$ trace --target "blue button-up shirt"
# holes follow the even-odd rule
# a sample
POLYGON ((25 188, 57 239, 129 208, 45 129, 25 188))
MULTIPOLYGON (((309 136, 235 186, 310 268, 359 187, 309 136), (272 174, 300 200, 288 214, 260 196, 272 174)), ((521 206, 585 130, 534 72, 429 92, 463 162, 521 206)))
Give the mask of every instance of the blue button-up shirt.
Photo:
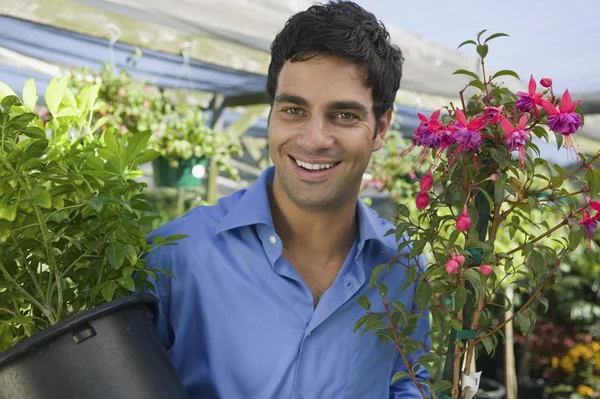
MULTIPOLYGON (((273 226, 267 191, 275 172, 271 166, 249 188, 222 199, 214 206, 196 208, 156 230, 152 235, 188 234, 178 245, 156 248, 148 258, 150 266, 171 271, 176 279, 162 276, 155 282, 160 303, 156 323, 159 334, 191 398, 252 399, 352 399, 421 398, 411 379, 403 378, 391 386, 392 376, 398 371, 406 371, 398 352, 389 340, 383 347, 379 337, 352 331, 356 321, 367 313, 356 300, 363 294, 369 297, 374 311, 384 312, 382 301, 376 289, 369 289, 369 278, 374 267, 386 262, 398 252, 394 234, 385 235, 394 226, 380 218, 359 199, 358 206, 359 233, 338 275, 315 309, 311 292, 293 267, 282 255, 282 243, 273 226)), ((389 286, 388 301, 400 300, 411 309, 414 286, 400 293, 405 282, 404 267, 396 265, 389 272, 383 271, 379 280, 389 286)), ((413 337, 423 342, 429 329, 428 319, 422 319, 413 337)), ((417 376, 428 378, 422 369, 417 376)))

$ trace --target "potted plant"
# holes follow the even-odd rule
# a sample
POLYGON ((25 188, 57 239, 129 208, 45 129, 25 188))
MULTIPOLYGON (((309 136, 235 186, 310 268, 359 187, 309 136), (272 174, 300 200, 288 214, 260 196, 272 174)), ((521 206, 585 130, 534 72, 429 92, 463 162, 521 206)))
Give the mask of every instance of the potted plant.
POLYGON ((0 398, 40 399, 45 398, 185 398, 186 394, 164 348, 159 341, 152 320, 156 304, 149 278, 162 271, 149 268, 143 257, 156 245, 172 245, 185 236, 163 237, 152 243, 145 238, 150 229, 151 219, 142 216, 148 207, 144 184, 132 179, 140 163, 151 161, 157 154, 146 147, 150 133, 126 134, 117 140, 115 128, 106 127, 100 138, 92 134, 102 123, 91 124, 96 112, 99 85, 85 85, 76 97, 67 86, 67 78, 52 80, 44 95, 50 118, 46 124, 33 111, 38 98, 32 79, 25 86, 22 102, 7 85, 0 85, 0 253, 0 398))
POLYGON ((76 93, 84 85, 92 81, 103 82, 99 93, 97 119, 107 121, 109 126, 117 126, 120 134, 150 131, 152 135, 148 142, 149 146, 160 154, 152 162, 154 183, 157 187, 198 188, 204 180, 210 158, 215 157, 217 168, 237 179, 237 172, 230 164, 230 158, 241 153, 241 146, 239 141, 223 132, 218 132, 208 126, 203 110, 198 106, 175 101, 169 92, 152 84, 134 79, 125 71, 117 72, 112 65, 104 64, 100 73, 95 73, 86 68, 81 68, 67 72, 76 93))
MULTIPOLYGON (((529 80, 528 90, 514 93, 502 85, 502 79, 520 78, 513 70, 503 70, 488 75, 485 62, 490 40, 509 35, 497 33, 484 38, 485 30, 461 44, 474 46, 481 62, 480 74, 462 69, 455 72, 472 78, 460 94, 460 103, 447 105, 429 116, 418 115, 422 122, 413 136, 411 148, 399 155, 404 156, 413 150, 417 152, 417 166, 426 165, 427 171, 416 184, 413 213, 405 204, 400 204, 395 231, 401 256, 375 268, 369 282, 381 295, 385 312, 373 312, 367 296, 359 299, 367 313, 357 321, 355 329, 377 335, 402 355, 407 370, 394 375, 393 380, 410 379, 417 385, 423 398, 472 398, 477 395, 486 377, 477 371, 476 360, 478 351, 492 352, 502 337, 503 328, 514 320, 525 334, 535 322, 535 313, 528 307, 537 302, 543 310, 549 303, 539 292, 551 281, 565 254, 588 242, 599 221, 600 203, 594 200, 600 189, 600 172, 596 167, 600 153, 589 157, 576 151, 574 136, 584 122, 578 100, 572 99, 568 91, 555 93, 551 79, 529 80), (388 287, 378 282, 378 275, 387 272, 388 267, 404 268, 407 281, 406 288, 417 282, 414 298, 416 312, 409 311, 403 304, 387 302, 388 287), (492 310, 499 297, 505 299, 504 288, 508 284, 527 294, 529 299, 504 320, 495 320, 492 310), (559 148, 565 148, 576 166, 569 170, 549 164, 534 141, 536 137, 541 140, 555 141, 559 148), (434 345, 431 349, 410 335, 425 308, 430 310, 434 345), (424 367, 432 378, 428 381, 419 382, 414 371, 424 367), (427 264, 422 264, 413 260, 420 254, 426 254, 427 264), (555 214, 559 221, 552 225, 544 215, 555 214), (568 189, 568 181, 577 181, 577 190, 568 189), (470 98, 464 98, 467 89, 474 92, 470 98), (498 245, 504 239, 509 245, 498 245), (426 353, 417 357, 417 350, 426 353)), ((506 301, 506 309, 512 309, 511 301, 506 301)))

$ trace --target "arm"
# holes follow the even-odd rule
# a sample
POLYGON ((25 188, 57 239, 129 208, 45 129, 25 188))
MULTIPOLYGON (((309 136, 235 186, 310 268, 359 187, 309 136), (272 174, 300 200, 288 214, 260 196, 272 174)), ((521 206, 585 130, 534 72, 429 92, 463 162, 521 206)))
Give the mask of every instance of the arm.
MULTIPOLYGON (((158 273, 156 281, 149 276, 148 281, 155 286, 155 293, 153 293, 159 300, 156 311, 156 316, 154 320, 158 335, 164 347, 168 350, 171 346, 174 339, 174 335, 170 321, 170 304, 171 280, 170 276, 158 273)), ((149 267, 157 269, 169 269, 168 265, 165 263, 164 248, 155 248, 147 255, 146 259, 149 267)), ((148 290, 151 294, 153 292, 148 290)))

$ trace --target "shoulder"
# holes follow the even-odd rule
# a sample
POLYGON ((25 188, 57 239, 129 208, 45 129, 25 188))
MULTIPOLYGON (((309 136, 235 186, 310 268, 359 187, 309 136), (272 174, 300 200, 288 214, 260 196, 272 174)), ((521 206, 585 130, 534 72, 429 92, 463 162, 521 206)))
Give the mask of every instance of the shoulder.
POLYGON ((408 256, 413 246, 412 240, 405 232, 399 236, 396 233, 396 225, 390 221, 380 216, 377 211, 369 206, 366 206, 362 209, 367 213, 368 217, 375 229, 377 236, 377 241, 381 244, 383 252, 394 257, 397 255, 401 255, 408 256), (400 253, 398 251, 400 247, 400 253))

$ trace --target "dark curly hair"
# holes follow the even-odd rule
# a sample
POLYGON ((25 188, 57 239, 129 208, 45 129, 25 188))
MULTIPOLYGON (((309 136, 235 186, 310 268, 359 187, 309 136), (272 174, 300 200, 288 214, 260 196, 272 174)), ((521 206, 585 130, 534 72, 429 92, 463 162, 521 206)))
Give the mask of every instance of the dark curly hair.
POLYGON ((372 14, 353 2, 347 1, 339 1, 326 4, 316 4, 307 9, 292 16, 271 44, 271 62, 268 70, 267 91, 271 105, 273 105, 277 84, 278 75, 286 61, 304 61, 318 55, 329 55, 355 62, 366 69, 364 84, 372 89, 374 114, 378 120, 387 110, 392 109, 401 78, 403 58, 401 50, 390 42, 389 34, 384 25, 372 14))

